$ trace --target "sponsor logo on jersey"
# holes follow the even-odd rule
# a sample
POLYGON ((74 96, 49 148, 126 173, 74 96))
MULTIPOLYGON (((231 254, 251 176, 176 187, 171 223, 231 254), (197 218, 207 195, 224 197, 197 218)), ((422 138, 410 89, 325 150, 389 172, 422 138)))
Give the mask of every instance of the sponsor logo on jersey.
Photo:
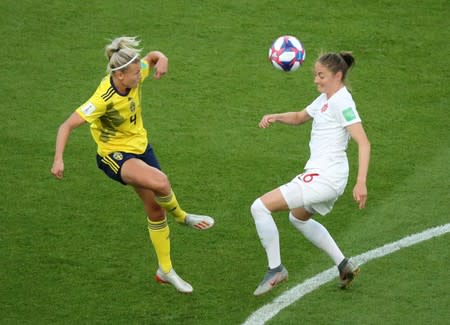
POLYGON ((81 108, 81 112, 86 116, 88 116, 92 114, 96 109, 96 108, 93 103, 89 102, 85 104, 85 106, 81 108))
POLYGON ((357 117, 356 116, 352 108, 350 107, 346 108, 348 109, 343 110, 343 115, 346 121, 348 122, 353 120, 357 117))

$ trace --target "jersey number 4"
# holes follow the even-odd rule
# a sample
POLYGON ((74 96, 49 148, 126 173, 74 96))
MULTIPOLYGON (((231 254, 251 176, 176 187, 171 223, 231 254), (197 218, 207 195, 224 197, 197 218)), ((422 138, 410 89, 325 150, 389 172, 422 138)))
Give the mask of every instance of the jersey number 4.
POLYGON ((130 117, 130 124, 132 124, 136 125, 136 122, 137 118, 136 114, 132 115, 130 117))

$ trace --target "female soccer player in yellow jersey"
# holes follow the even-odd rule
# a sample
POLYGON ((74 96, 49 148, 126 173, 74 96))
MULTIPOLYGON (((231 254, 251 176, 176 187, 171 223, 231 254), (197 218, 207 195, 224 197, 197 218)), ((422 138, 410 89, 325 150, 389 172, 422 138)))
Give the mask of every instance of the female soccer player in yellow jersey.
POLYGON ((71 131, 85 123, 89 123, 92 136, 97 144, 97 165, 109 177, 123 184, 132 186, 144 204, 147 215, 150 238, 156 252, 159 266, 156 273, 156 280, 161 283, 170 283, 180 292, 189 293, 193 291, 192 286, 177 275, 172 266, 170 251, 169 227, 166 218, 166 211, 172 214, 177 222, 199 230, 204 230, 213 226, 214 220, 210 217, 186 213, 178 203, 167 176, 163 173, 151 146, 148 142, 146 129, 144 128, 141 113, 141 85, 154 68, 154 78, 159 79, 168 71, 168 58, 160 51, 151 51, 144 58, 140 58, 139 40, 135 37, 118 37, 105 47, 105 53, 108 60, 107 70, 108 75, 104 77, 94 94, 86 102, 76 109, 66 121, 61 124, 57 133, 55 154, 51 173, 58 179, 62 179, 64 171, 63 153, 71 131))

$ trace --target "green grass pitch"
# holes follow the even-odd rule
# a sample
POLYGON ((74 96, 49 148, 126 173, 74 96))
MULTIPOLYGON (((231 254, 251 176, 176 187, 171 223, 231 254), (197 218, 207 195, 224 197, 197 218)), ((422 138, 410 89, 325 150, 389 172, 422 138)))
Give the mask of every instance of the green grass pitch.
MULTIPOLYGON (((310 0, 289 2, 262 0, 155 1, 58 1, 4 0, 0 2, 1 59, 0 86, 2 115, 0 169, 0 324, 242 324, 251 313, 287 289, 332 266, 330 260, 292 228, 285 213, 274 214, 280 233, 283 262, 290 271, 290 280, 264 297, 256 298, 251 294, 265 272, 266 262, 249 210, 252 200, 297 175, 308 158, 309 125, 294 127, 276 125, 264 131, 256 127, 262 114, 301 109, 317 96, 311 71, 315 60, 322 51, 353 50, 357 63, 348 80, 373 149, 368 181, 369 198, 367 208, 360 211, 350 196, 356 174, 356 145, 350 144, 351 175, 347 189, 329 216, 317 218, 328 228, 345 253, 351 257, 450 220, 450 127, 449 109, 450 59, 450 5, 447 0, 341 1, 310 0), (109 39, 122 35, 140 36, 145 53, 156 48, 169 56, 169 73, 160 81, 147 80, 143 93, 143 114, 149 137, 183 207, 189 211, 215 216, 215 228, 203 233, 178 226, 170 219, 174 268, 195 287, 192 295, 180 295, 170 286, 159 286, 153 279, 157 262, 149 240, 143 207, 132 190, 108 180, 95 165, 95 147, 86 125, 72 133, 65 155, 65 179, 57 182, 50 174, 57 128, 64 119, 94 92, 107 67, 102 51, 109 39), (307 50, 305 65, 290 75, 274 69, 266 59, 270 43, 282 34, 293 34, 301 40, 307 50)), ((336 282, 327 284, 293 304, 269 322, 273 324, 447 324, 450 286, 449 234, 367 263, 350 291, 339 291, 336 282)))

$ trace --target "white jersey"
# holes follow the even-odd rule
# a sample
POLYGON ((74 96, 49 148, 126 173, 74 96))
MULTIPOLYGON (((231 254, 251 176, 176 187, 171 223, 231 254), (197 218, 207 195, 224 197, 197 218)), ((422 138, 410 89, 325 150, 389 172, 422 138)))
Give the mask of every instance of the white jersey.
POLYGON ((306 112, 313 118, 313 122, 310 141, 309 145, 310 149, 310 157, 305 167, 305 170, 314 169, 318 169, 334 178, 338 181, 339 192, 343 191, 342 184, 345 188, 349 171, 348 162, 346 151, 350 136, 346 127, 361 121, 352 97, 346 87, 343 87, 328 99, 326 94, 322 93, 306 108, 306 112), (345 177, 345 184, 341 183, 345 177))

